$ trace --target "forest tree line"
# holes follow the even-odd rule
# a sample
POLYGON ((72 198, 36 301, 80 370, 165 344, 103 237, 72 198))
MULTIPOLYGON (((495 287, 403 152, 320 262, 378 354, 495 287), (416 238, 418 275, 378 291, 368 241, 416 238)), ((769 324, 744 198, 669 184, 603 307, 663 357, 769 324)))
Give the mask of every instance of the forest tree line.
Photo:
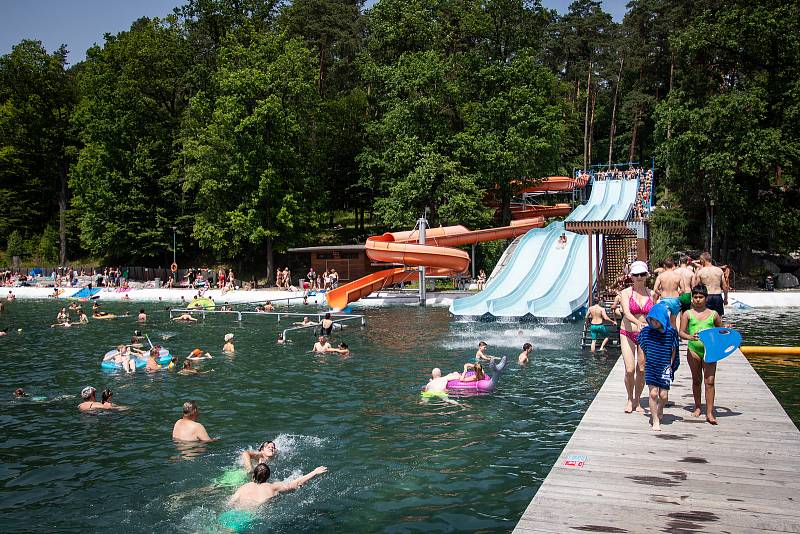
POLYGON ((632 0, 622 23, 616 23, 597 1, 577 0, 563 16, 530 0, 381 0, 369 9, 353 0, 191 0, 163 18, 143 18, 88 50, 84 61, 68 66, 66 46, 50 52, 35 40, 22 41, 0 60, 0 240, 6 264, 16 255, 51 264, 88 256, 105 261, 163 265, 172 261, 173 226, 179 236, 178 259, 259 264, 271 274, 274 254, 289 247, 313 244, 344 210, 364 233, 367 219, 384 229, 409 229, 427 206, 431 225, 461 224, 477 228, 510 221, 509 201, 526 182, 604 163, 655 160, 658 209, 652 215, 654 256, 692 247, 707 248, 710 217, 715 219, 715 255, 724 258, 737 249, 755 248, 783 252, 800 249, 800 7, 792 1, 632 0), (486 204, 487 193, 500 202, 501 221, 486 204))

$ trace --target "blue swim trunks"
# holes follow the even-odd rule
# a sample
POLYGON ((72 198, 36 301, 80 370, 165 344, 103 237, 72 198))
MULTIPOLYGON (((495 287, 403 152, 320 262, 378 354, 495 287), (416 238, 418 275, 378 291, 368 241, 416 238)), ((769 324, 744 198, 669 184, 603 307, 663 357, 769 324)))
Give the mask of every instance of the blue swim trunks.
POLYGON ((599 338, 603 338, 608 337, 608 332, 606 327, 602 324, 592 324, 590 327, 590 334, 592 340, 596 340, 599 338))
POLYGON ((677 316, 681 311, 681 302, 680 298, 676 297, 667 297, 661 299, 667 307, 669 311, 671 316, 677 316))

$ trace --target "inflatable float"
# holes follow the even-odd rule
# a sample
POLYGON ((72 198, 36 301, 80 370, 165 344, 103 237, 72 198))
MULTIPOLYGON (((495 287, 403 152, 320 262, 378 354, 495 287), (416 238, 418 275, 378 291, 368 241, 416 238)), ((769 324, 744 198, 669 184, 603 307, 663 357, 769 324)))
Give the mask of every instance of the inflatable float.
MULTIPOLYGON (((491 375, 485 373, 485 378, 479 381, 463 382, 460 380, 452 380, 448 381, 446 389, 448 393, 491 393, 495 388, 500 375, 507 365, 507 358, 505 355, 499 362, 490 364, 487 370, 491 375)), ((467 376, 474 375, 474 371, 468 371, 467 376)))
MULTIPOLYGON (((120 363, 113 361, 113 359, 106 360, 105 358, 113 358, 114 354, 118 352, 117 349, 112 349, 105 354, 103 360, 100 365, 102 369, 111 370, 121 370, 122 368, 120 363)), ((162 347, 159 350, 159 355, 156 359, 157 363, 162 366, 168 365, 171 361, 172 357, 169 351, 162 347)), ((137 369, 146 367, 148 357, 137 357, 132 359, 135 363, 137 369)))
POLYGON ((211 299, 207 297, 198 297, 190 301, 186 308, 193 309, 212 309, 216 306, 215 302, 211 299))

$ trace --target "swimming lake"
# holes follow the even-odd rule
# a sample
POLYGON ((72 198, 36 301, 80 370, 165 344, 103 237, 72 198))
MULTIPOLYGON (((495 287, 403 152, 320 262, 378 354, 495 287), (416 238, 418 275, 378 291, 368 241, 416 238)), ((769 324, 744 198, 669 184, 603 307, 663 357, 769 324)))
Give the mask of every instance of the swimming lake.
MULTIPOLYGON (((344 340, 352 350, 351 357, 309 354, 314 338, 310 331, 292 333, 292 344, 276 345, 276 335, 294 319, 246 316, 240 324, 231 316, 211 316, 196 324, 171 323, 162 303, 144 304, 149 316, 143 328, 134 319, 140 304, 107 304, 104 309, 114 312, 130 311, 131 316, 63 329, 49 327, 64 301, 16 301, 0 315, 0 328, 10 327, 10 335, 0 339, 1 406, 0 521, 6 531, 108 531, 111 527, 131 532, 222 532, 217 520, 234 488, 215 486, 214 481, 235 466, 240 451, 274 438, 280 452, 273 464, 273 480, 287 479, 324 464, 330 470, 294 493, 280 496, 262 509, 250 531, 414 532, 511 531, 559 454, 617 358, 579 350, 580 324, 465 323, 451 320, 446 309, 405 306, 360 309, 368 317, 366 328, 355 324, 333 335, 334 344, 344 340), (472 358, 479 340, 487 341, 490 354, 509 356, 510 364, 493 395, 460 399, 457 407, 440 401, 422 402, 418 393, 435 365, 445 372, 459 369, 472 358), (181 359, 197 346, 215 355, 204 367, 205 376, 180 376, 174 371, 127 374, 100 371, 99 362, 106 351, 127 340, 138 327, 181 359), (219 442, 179 448, 171 439, 171 427, 181 414, 181 403, 192 398, 200 404, 200 421, 219 442), (86 385, 114 390, 114 402, 131 407, 126 413, 79 414, 79 391, 86 385), (521 369, 515 359, 526 340, 535 345, 531 364, 521 369), (236 355, 222 354, 223 335, 235 333, 236 355), (11 399, 16 386, 49 400, 11 399)), ((800 344, 800 320, 796 313, 754 310, 733 315, 748 344, 800 344)), ((782 359, 776 364, 764 359, 753 363, 797 423, 800 419, 798 360, 782 359)), ((620 383, 620 411, 625 401, 620 383)), ((310 306, 297 311, 323 311, 310 306)))

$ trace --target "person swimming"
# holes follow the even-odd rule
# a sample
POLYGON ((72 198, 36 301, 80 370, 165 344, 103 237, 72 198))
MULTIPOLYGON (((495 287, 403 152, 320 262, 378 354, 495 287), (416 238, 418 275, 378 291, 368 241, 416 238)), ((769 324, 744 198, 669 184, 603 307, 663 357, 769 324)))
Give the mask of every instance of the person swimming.
POLYGON ((259 463, 253 470, 252 481, 241 486, 228 501, 229 505, 238 509, 254 509, 282 492, 294 491, 299 488, 312 478, 327 471, 326 466, 320 466, 307 474, 287 482, 267 483, 272 471, 266 463, 259 463))

